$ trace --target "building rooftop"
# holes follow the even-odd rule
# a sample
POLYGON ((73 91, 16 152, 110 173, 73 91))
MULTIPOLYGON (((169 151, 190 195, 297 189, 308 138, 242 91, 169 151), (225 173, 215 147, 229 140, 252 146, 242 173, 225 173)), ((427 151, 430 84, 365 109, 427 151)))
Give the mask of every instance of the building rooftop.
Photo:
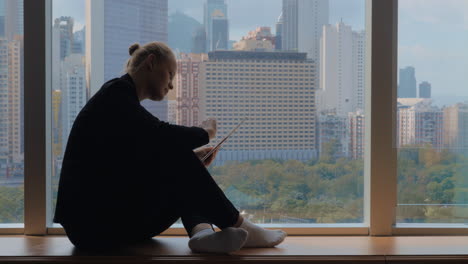
POLYGON ((229 59, 233 59, 262 60, 307 60, 307 53, 295 52, 269 52, 247 51, 214 51, 208 53, 209 58, 210 60, 229 59))

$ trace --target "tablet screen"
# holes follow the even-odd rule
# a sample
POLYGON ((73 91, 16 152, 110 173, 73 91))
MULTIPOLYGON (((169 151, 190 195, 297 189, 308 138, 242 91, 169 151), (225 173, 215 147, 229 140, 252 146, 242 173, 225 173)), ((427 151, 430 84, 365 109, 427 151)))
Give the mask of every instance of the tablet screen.
POLYGON ((244 122, 249 118, 245 117, 238 125, 231 130, 229 134, 225 137, 209 152, 201 159, 203 163, 209 156, 210 158, 211 154, 221 147, 222 144, 237 130, 237 128, 241 126, 243 122, 244 122))

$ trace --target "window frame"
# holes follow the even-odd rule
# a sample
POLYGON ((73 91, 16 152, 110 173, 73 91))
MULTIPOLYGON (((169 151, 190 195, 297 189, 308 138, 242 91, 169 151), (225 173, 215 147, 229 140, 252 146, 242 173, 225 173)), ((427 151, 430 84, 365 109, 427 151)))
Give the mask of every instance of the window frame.
MULTIPOLYGON (((398 0, 366 0, 366 41, 370 44, 366 46, 366 106, 365 115, 371 118, 366 118, 364 173, 364 224, 315 224, 311 227, 304 225, 262 225, 268 228, 282 228, 291 235, 368 235, 372 236, 407 235, 468 235, 468 228, 456 227, 437 227, 431 228, 429 224, 420 225, 396 224, 397 188, 397 150, 393 145, 394 131, 396 119, 397 61, 398 0)), ((50 180, 51 166, 51 109, 51 73, 52 0, 24 0, 24 87, 25 145, 24 224, 0 224, 0 234, 52 235, 65 234, 61 225, 53 224, 50 209, 51 184, 50 180), (35 65, 46 65, 39 68, 35 65)), ((163 235, 186 235, 185 230, 180 226, 165 231, 163 235)))

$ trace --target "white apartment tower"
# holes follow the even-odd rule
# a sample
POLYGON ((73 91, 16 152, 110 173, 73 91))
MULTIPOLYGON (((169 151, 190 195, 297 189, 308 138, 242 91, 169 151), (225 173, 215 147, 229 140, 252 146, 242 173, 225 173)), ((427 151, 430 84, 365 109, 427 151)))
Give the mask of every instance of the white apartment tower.
POLYGON ((364 99, 365 77, 365 32, 354 32, 350 26, 345 25, 342 21, 334 25, 326 25, 323 29, 323 35, 321 41, 320 75, 319 106, 320 111, 334 111, 337 115, 345 117, 350 112, 355 112, 359 109, 363 110, 365 105, 364 99))

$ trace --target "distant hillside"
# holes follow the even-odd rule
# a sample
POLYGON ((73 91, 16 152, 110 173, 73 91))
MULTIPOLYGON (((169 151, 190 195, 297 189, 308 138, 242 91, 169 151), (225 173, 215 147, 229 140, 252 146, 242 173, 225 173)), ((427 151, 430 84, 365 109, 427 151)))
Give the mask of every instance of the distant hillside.
POLYGON ((169 16, 168 35, 168 42, 171 48, 180 52, 185 52, 187 53, 191 51, 192 39, 192 35, 194 31, 202 25, 202 24, 195 19, 179 11, 177 11, 169 16))

